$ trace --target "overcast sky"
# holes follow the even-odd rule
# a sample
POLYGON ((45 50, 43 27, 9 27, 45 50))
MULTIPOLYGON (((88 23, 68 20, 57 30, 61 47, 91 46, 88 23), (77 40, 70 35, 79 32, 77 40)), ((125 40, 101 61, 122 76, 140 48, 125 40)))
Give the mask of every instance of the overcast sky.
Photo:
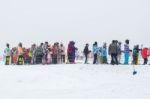
POLYGON ((86 42, 92 43, 97 40, 101 44, 105 41, 109 43, 113 39, 117 39, 122 41, 123 43, 126 38, 130 39, 132 45, 133 43, 137 44, 138 43, 150 46, 150 35, 149 37, 150 29, 150 0, 1 0, 0 3, 0 44, 0 48, 4 47, 6 42, 10 43, 13 46, 19 42, 23 42, 25 46, 29 45, 32 43, 38 43, 44 41, 54 42, 55 41, 63 42, 67 43, 70 40, 75 40, 78 47, 84 46, 86 42))

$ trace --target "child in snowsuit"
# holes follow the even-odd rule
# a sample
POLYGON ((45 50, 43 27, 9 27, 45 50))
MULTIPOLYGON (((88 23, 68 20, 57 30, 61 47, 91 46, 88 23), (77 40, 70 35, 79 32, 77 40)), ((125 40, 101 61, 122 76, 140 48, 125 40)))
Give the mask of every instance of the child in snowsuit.
POLYGON ((98 61, 98 57, 99 49, 96 41, 93 45, 93 51, 94 57, 93 64, 96 64, 98 61))
POLYGON ((6 49, 5 47, 4 53, 5 65, 10 65, 11 63, 11 51, 9 47, 9 44, 6 44, 6 49))
POLYGON ((22 43, 19 43, 17 50, 17 56, 18 54, 17 64, 19 65, 23 65, 24 61, 23 56, 23 52, 22 43))
POLYGON ((103 64, 108 64, 107 61, 107 47, 105 42, 102 49, 102 56, 103 64))
POLYGON ((138 61, 139 51, 142 49, 139 49, 139 45, 135 45, 137 46, 134 46, 133 53, 132 57, 133 55, 133 62, 131 62, 135 65, 139 64, 138 63, 138 61))

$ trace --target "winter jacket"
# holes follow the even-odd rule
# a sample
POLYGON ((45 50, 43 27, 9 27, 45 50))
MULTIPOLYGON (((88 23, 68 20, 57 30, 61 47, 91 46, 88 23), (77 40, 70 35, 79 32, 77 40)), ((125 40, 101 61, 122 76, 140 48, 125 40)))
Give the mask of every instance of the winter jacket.
POLYGON ((4 51, 4 55, 6 56, 10 56, 11 55, 11 51, 10 48, 6 48, 4 51))
POLYGON ((88 55, 90 51, 89 52, 88 46, 85 46, 84 50, 84 54, 87 55, 88 55))
POLYGON ((121 49, 121 45, 118 45, 118 55, 121 55, 121 51, 122 53, 121 49))
POLYGON ((102 57, 107 56, 107 49, 106 48, 102 48, 102 56, 104 56, 102 57))
POLYGON ((99 48, 95 45, 93 45, 93 54, 98 54, 99 52, 99 48))
POLYGON ((110 43, 109 50, 109 54, 117 54, 118 52, 118 48, 116 43, 112 43, 111 45, 110 43))
POLYGON ((18 47, 17 51, 18 53, 18 55, 23 55, 23 51, 22 47, 18 47))
POLYGON ((130 45, 126 44, 124 46, 124 52, 125 54, 129 54, 130 51, 129 46, 130 45))
POLYGON ((141 53, 143 58, 144 58, 144 59, 148 57, 148 48, 143 48, 141 53))
POLYGON ((61 55, 65 55, 65 47, 64 46, 60 46, 59 50, 60 48, 60 53, 61 55))

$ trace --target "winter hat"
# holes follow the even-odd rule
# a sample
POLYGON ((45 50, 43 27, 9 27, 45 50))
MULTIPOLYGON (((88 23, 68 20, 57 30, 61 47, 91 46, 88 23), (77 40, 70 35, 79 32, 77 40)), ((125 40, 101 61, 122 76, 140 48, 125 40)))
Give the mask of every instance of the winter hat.
POLYGON ((126 42, 124 43, 129 44, 129 40, 128 39, 124 41, 126 42))

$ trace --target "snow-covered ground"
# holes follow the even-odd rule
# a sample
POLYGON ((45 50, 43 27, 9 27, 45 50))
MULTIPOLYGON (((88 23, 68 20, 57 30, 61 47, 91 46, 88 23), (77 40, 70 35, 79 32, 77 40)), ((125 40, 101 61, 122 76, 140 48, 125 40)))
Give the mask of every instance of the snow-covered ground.
POLYGON ((133 76, 132 74, 133 70, 133 68, 130 64, 129 66, 125 65, 113 65, 115 66, 109 65, 103 65, 81 64, 65 64, 63 65, 37 65, 15 66, 7 66, 1 65, 0 68, 0 99, 149 99, 150 97, 150 67, 149 65, 145 66, 141 65, 136 66, 137 74, 133 76))

